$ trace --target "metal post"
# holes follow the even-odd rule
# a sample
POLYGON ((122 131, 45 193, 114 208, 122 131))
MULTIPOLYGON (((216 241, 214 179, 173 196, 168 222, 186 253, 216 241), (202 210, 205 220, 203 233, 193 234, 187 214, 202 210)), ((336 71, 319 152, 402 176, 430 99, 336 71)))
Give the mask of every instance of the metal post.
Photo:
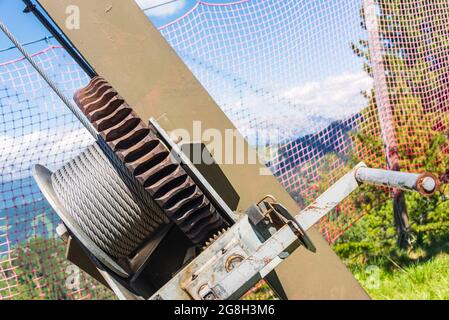
POLYGON ((90 78, 92 78, 97 75, 93 69, 86 61, 65 36, 60 32, 55 27, 30 0, 22 0, 26 6, 23 12, 26 13, 33 13, 34 15, 39 21, 65 49, 77 63, 86 73, 90 78))
MULTIPOLYGON (((363 0, 363 6, 366 26, 368 33, 369 47, 371 55, 371 61, 375 86, 375 94, 382 138, 384 143, 386 156, 387 168, 390 170, 400 171, 398 149, 394 126, 392 111, 389 96, 389 88, 387 83, 385 66, 384 66, 382 54, 383 50, 383 43, 380 34, 376 10, 375 0, 363 0)), ((410 226, 404 195, 400 189, 394 189, 392 193, 395 222, 398 235, 398 245, 405 248, 409 242, 409 236, 408 234, 410 226)))

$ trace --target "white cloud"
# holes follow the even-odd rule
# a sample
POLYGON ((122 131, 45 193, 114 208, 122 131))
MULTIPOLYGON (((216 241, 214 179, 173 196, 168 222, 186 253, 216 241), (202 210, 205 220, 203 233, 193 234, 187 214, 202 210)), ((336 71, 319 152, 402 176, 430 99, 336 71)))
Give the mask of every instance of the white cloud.
POLYGON ((78 154, 81 148, 85 147, 94 141, 85 129, 77 129, 77 130, 54 133, 43 131, 38 131, 18 137, 13 137, 4 135, 0 135, 0 146, 1 180, 4 182, 24 178, 31 175, 31 166, 38 163, 43 165, 54 164, 62 164, 78 154))
POLYGON ((310 81, 278 91, 274 96, 282 99, 271 99, 269 95, 262 96, 251 92, 243 92, 242 101, 234 96, 225 111, 234 121, 239 130, 249 139, 252 144, 256 143, 256 134, 270 135, 274 138, 268 139, 274 143, 278 139, 282 140, 300 135, 305 135, 318 132, 337 120, 346 119, 362 110, 367 104, 366 99, 361 95, 361 91, 372 89, 373 82, 371 78, 363 72, 345 73, 330 76, 319 81, 310 81))
POLYGON ((186 3, 186 0, 181 0, 171 3, 167 3, 167 2, 171 0, 135 0, 141 9, 144 9, 160 5, 166 2, 167 4, 145 11, 145 14, 156 17, 165 17, 170 16, 174 14, 183 9, 186 3))
POLYGON ((335 120, 344 118, 358 112, 366 105, 366 101, 359 92, 368 90, 372 87, 373 83, 372 79, 364 72, 358 72, 356 73, 346 73, 330 76, 320 81, 307 82, 301 85, 287 89, 281 96, 304 108, 305 112, 310 115, 321 116, 335 120))

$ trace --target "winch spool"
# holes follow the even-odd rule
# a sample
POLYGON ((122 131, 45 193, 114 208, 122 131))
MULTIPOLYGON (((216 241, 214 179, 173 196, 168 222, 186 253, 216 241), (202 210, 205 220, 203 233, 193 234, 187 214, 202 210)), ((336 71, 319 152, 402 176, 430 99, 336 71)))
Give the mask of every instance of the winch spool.
POLYGON ((113 258, 117 259, 129 257, 149 237, 170 221, 143 187, 126 174, 121 168, 106 157, 99 145, 95 143, 75 158, 53 173, 51 179, 54 190, 63 206, 79 226, 96 245, 113 258))

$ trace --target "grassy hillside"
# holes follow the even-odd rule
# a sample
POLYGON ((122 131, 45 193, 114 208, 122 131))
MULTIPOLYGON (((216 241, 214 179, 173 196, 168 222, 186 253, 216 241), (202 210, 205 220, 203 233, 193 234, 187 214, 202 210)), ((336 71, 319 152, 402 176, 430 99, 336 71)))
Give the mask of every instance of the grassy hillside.
POLYGON ((352 270, 355 276, 373 299, 390 300, 390 299, 399 300, 406 300, 449 299, 449 254, 442 253, 428 261, 420 263, 414 263, 405 267, 398 265, 394 270, 378 269, 377 275, 375 269, 358 269, 352 270))
MULTIPOLYGON (((351 271, 373 300, 449 300, 449 254, 445 253, 441 253, 425 262, 416 262, 412 263, 407 266, 402 266, 395 262, 395 267, 391 269, 380 267, 374 265, 368 266, 351 266, 351 271)), ((274 297, 268 286, 263 285, 246 296, 245 295, 244 300, 260 300, 273 299, 274 297)))
POLYGON ((414 240, 407 249, 399 249, 396 244, 396 234, 392 215, 393 211, 391 200, 373 192, 367 189, 360 194, 372 200, 361 206, 365 216, 349 230, 333 245, 334 249, 373 299, 449 299, 449 236, 448 227, 449 203, 444 194, 438 194, 431 198, 422 198, 416 193, 407 193, 406 197, 411 224, 410 232, 414 240))

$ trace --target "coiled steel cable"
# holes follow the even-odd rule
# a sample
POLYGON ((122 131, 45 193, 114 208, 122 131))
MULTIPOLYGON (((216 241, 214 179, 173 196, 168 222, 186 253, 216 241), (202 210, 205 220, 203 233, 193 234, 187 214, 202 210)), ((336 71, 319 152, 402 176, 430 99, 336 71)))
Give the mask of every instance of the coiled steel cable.
POLYGON ((98 143, 95 143, 74 159, 53 173, 52 178, 53 188, 68 212, 92 241, 113 258, 124 258, 129 256, 150 236, 163 225, 167 224, 169 220, 156 203, 147 194, 143 188, 106 157, 98 143))

